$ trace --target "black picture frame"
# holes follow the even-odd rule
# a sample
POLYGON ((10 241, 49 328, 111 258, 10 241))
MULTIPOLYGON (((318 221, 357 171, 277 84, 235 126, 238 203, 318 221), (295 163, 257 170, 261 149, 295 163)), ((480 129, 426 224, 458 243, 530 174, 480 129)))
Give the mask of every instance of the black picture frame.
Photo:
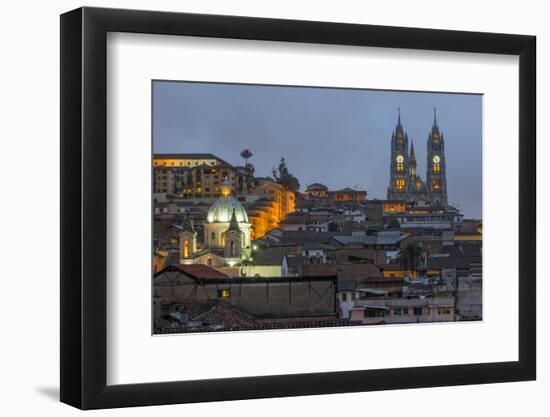
POLYGON ((288 20, 96 8, 84 7, 61 15, 61 371, 61 401, 82 409, 89 409, 321 394, 534 380, 536 376, 536 126, 536 38, 532 36, 288 20), (106 42, 108 32, 122 32, 328 44, 519 55, 519 294, 519 361, 507 362, 334 372, 118 385, 107 386, 107 314, 106 307, 107 180, 106 42))

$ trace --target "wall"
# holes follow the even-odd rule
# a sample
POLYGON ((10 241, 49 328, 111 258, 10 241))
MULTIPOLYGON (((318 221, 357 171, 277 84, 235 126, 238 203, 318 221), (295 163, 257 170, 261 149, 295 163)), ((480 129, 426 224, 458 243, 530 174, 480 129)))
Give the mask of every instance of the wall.
POLYGON ((212 283, 206 282, 198 283, 182 274, 171 272, 163 273, 155 277, 155 296, 161 297, 162 301, 179 300, 188 300, 203 301, 219 299, 218 290, 223 289, 230 289, 230 295, 226 301, 250 314, 259 316, 263 315, 274 316, 330 315, 335 313, 335 284, 333 280, 311 281, 278 282, 273 280, 261 279, 254 281, 244 279, 242 283, 212 283))
MULTIPOLYGON (((550 90, 548 78, 540 75, 550 73, 550 29, 543 1, 489 1, 465 0, 457 2, 395 0, 386 2, 375 1, 283 0, 258 2, 254 0, 190 0, 186 1, 106 0, 60 0, 52 2, 29 1, 3 3, 1 32, 2 54, 1 79, 3 83, 0 103, 2 119, 0 177, 2 181, 2 201, 0 217, 2 260, 2 299, 0 315, 3 331, 0 359, 2 400, 0 406, 3 415, 48 415, 63 416, 82 415, 75 410, 57 402, 58 389, 59 233, 59 101, 59 14, 82 5, 262 16, 408 26, 534 34, 538 35, 539 120, 548 113, 550 90), (26 165, 37 168, 23 171, 17 181, 8 181, 19 171, 22 154, 26 165), (38 248, 31 245, 29 227, 41 237, 38 248), (27 289, 24 300, 14 296, 23 281, 27 289), (30 199, 36 204, 19 204, 30 199), (24 189, 21 184, 31 185, 30 190, 24 189)), ((550 330, 550 309, 543 307, 539 296, 539 381, 535 382, 335 395, 144 408, 93 412, 94 416, 160 416, 183 415, 266 416, 299 415, 313 412, 318 416, 334 416, 367 410, 372 415, 436 416, 444 409, 445 417, 494 415, 503 416, 537 416, 548 415, 550 330)), ((539 253, 549 251, 550 220, 539 215, 539 253)), ((550 144, 540 138, 549 136, 548 123, 539 122, 539 167, 541 155, 550 153, 550 144)), ((539 295, 550 292, 550 282, 540 273, 539 295)), ((547 186, 544 195, 539 194, 539 214, 550 202, 547 186)), ((542 184, 550 183, 549 173, 538 170, 543 177, 539 182, 539 193, 543 191, 542 184)), ((353 353, 339 347, 334 356, 353 353)))

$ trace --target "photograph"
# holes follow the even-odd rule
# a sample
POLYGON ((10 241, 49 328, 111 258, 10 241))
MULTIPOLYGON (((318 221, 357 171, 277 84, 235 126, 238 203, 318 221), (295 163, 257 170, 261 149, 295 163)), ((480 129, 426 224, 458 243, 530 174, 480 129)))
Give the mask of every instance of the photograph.
POLYGON ((482 94, 410 91, 152 80, 152 256, 152 334, 316 328, 346 326, 472 321, 483 320, 482 285, 482 94))

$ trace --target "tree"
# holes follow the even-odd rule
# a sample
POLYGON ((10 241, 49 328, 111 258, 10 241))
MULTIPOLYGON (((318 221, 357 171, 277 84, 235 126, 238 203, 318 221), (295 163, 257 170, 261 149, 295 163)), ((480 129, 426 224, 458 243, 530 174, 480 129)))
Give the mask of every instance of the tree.
POLYGON ((298 179, 290 173, 286 164, 284 157, 281 157, 280 163, 277 168, 273 168, 272 171, 273 176, 276 182, 284 186, 293 192, 297 192, 300 188, 300 184, 298 179))
POLYGON ((247 194, 250 190, 251 190, 255 172, 255 168, 253 164, 249 163, 247 163, 244 168, 245 176, 245 184, 247 194))
POLYGON ((422 250, 420 246, 415 242, 411 242, 404 246, 400 251, 398 257, 402 269, 403 269, 412 273, 419 267, 422 257, 422 250))
POLYGON ((253 154, 249 149, 245 149, 241 151, 240 155, 244 160, 244 164, 245 166, 248 165, 248 159, 252 157, 253 155, 253 154))
POLYGON ((255 172, 255 167, 253 164, 249 163, 247 163, 244 168, 245 168, 245 171, 248 177, 253 177, 253 176, 255 172))

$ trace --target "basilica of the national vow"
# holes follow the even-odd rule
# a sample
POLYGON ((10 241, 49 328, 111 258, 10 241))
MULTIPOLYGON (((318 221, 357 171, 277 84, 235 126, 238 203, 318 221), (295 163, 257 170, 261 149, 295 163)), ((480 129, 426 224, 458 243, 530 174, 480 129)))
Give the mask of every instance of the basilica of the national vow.
POLYGON ((417 171, 417 164, 412 139, 409 147, 409 138, 401 122, 401 115, 399 110, 397 124, 391 138, 390 180, 387 195, 388 200, 401 200, 409 202, 418 202, 423 201, 428 202, 431 206, 444 207, 448 205, 447 198, 446 163, 443 135, 440 131, 438 126, 435 107, 433 123, 427 139, 427 151, 426 180, 423 181, 417 171))

